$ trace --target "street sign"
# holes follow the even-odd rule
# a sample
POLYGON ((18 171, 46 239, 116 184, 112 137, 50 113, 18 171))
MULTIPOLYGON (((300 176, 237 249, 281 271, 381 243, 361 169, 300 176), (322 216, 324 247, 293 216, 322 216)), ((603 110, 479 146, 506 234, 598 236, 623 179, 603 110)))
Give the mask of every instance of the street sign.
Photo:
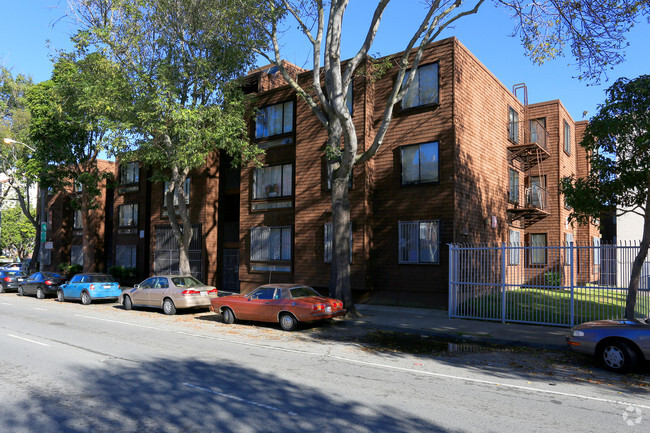
POLYGON ((41 223, 41 242, 45 242, 46 241, 47 229, 47 223, 41 223))
POLYGON ((45 242, 44 248, 46 249, 44 250, 52 250, 53 248, 53 242, 49 241, 51 242, 45 242))

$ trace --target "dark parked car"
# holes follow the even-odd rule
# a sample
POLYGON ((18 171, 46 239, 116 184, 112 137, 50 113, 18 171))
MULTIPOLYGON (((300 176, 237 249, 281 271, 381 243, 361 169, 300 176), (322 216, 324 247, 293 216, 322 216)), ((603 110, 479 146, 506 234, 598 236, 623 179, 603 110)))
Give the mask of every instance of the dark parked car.
POLYGON ((20 282, 24 281, 27 277, 26 273, 21 271, 13 270, 0 270, 0 293, 5 292, 8 290, 17 290, 20 282))
POLYGON ((56 273, 50 272, 35 272, 18 285, 18 296, 29 295, 34 295, 39 299, 43 299, 47 295, 56 295, 59 286, 65 283, 65 278, 56 273))
POLYGON ((617 372, 626 372, 634 370, 642 361, 650 361, 650 318, 643 321, 631 321, 622 319, 620 320, 603 320, 584 323, 574 327, 567 337, 567 343, 570 350, 597 357, 606 369, 617 372))

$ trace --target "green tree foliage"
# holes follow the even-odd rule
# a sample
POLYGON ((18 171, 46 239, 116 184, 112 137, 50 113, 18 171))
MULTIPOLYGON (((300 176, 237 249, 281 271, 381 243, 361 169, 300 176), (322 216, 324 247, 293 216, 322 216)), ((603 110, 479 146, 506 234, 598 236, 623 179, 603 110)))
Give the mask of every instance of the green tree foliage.
POLYGON ((84 270, 90 271, 94 265, 94 250, 91 246, 90 237, 94 235, 91 229, 90 211, 98 206, 96 200, 101 194, 100 185, 111 178, 112 170, 104 170, 96 163, 100 154, 115 155, 120 151, 125 141, 121 121, 130 102, 131 92, 117 65, 98 52, 88 54, 80 50, 74 53, 60 53, 55 62, 52 78, 31 88, 27 95, 28 104, 31 114, 29 135, 36 148, 27 166, 32 176, 39 179, 41 185, 66 194, 75 190, 75 185, 81 188, 81 194, 71 194, 73 207, 82 211, 83 225, 84 270))
POLYGON ((16 207, 10 207, 2 209, 2 216, 0 238, 0 251, 5 251, 20 258, 24 258, 33 252, 36 231, 34 225, 29 221, 20 208, 16 207))
POLYGON ((154 171, 154 179, 169 181, 170 186, 164 200, 168 209, 175 209, 174 200, 178 203, 176 213, 169 211, 170 223, 180 246, 180 272, 190 273, 188 252, 192 229, 183 189, 185 179, 192 170, 205 165, 208 155, 223 149, 237 161, 251 159, 259 150, 248 143, 243 98, 232 82, 254 64, 254 50, 265 46, 266 40, 258 23, 262 9, 262 0, 72 0, 72 13, 84 29, 76 35, 76 42, 82 46, 91 45, 100 47, 119 64, 133 91, 133 103, 129 131, 134 139, 133 148, 138 152, 130 157, 148 164, 154 171))
POLYGON ((587 151, 591 170, 586 178, 569 177, 561 180, 561 190, 566 196, 567 203, 573 207, 571 217, 581 222, 587 222, 593 218, 599 218, 602 211, 612 207, 623 213, 632 212, 640 215, 645 219, 639 251, 633 264, 626 305, 626 318, 633 320, 641 270, 646 257, 650 243, 650 75, 643 75, 635 79, 619 78, 607 91, 607 100, 599 106, 599 111, 590 121, 581 144, 587 151))

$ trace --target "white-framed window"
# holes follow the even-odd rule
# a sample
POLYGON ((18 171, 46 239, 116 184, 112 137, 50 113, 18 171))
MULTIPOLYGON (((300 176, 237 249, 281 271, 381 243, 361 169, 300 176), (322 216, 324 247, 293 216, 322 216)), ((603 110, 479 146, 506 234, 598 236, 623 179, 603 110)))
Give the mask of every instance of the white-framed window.
POLYGON ((73 229, 78 230, 83 228, 83 224, 82 211, 80 210, 76 210, 74 211, 73 222, 73 229))
POLYGON ((70 263, 72 265, 83 265, 83 246, 81 245, 72 245, 70 249, 70 256, 71 254, 70 263))
POLYGON ((439 221, 435 220, 433 221, 419 221, 399 222, 399 256, 398 261, 403 264, 414 263, 439 263, 439 221))
POLYGON ((135 184, 139 182, 139 162, 136 161, 132 162, 128 162, 120 164, 120 184, 123 185, 135 184))
POLYGON ((601 239, 598 237, 592 237, 593 249, 593 264, 596 265, 600 265, 600 251, 601 239))
POLYGON ((509 106, 509 116, 508 135, 509 139, 517 144, 519 140, 519 123, 518 112, 513 108, 509 106))
POLYGON ((116 266, 121 266, 127 268, 136 268, 137 264, 137 245, 116 245, 115 262, 116 266))
POLYGON ((272 105, 259 109, 256 119, 256 123, 255 138, 263 138, 288 133, 293 131, 293 100, 281 103, 272 105))
POLYGON ((119 217, 119 227, 138 227, 138 204, 125 204, 120 206, 118 211, 119 217))
POLYGON ((509 229, 509 248, 510 246, 509 255, 509 262, 508 260, 509 265, 520 265, 520 258, 521 234, 518 230, 509 229))
POLYGON ((545 265, 547 262, 547 233, 542 233, 540 234, 530 234, 530 247, 529 261, 530 265, 545 265))
MULTIPOLYGON (((185 180, 184 184, 185 204, 189 204, 190 202, 191 182, 191 178, 188 176, 185 180)), ((163 190, 163 206, 166 206, 165 196, 170 186, 171 182, 165 180, 163 190)), ((178 196, 174 193, 174 206, 178 206, 178 196)))
POLYGON ((262 199, 278 197, 290 197, 293 193, 293 168, 292 164, 284 164, 280 165, 268 166, 255 169, 253 175, 253 199, 262 199))
POLYGON ((571 128, 568 122, 564 120, 564 150, 569 156, 571 153, 571 128))
POLYGON ((292 259, 292 230, 290 226, 279 226, 277 227, 255 227, 251 228, 250 256, 251 264, 251 269, 260 271, 267 270, 274 270, 288 272, 292 269, 290 264, 271 266, 252 262, 290 262, 292 259))
POLYGON ((565 233, 565 261, 565 265, 571 265, 572 258, 571 256, 569 247, 570 247, 574 240, 573 235, 572 233, 565 233))
POLYGON ((406 146, 401 146, 401 169, 402 185, 423 183, 438 182, 439 178, 438 141, 406 146))
MULTIPOLYGON (((421 65, 415 71, 411 70, 409 74, 415 72, 413 80, 402 100, 401 105, 403 109, 426 105, 435 104, 439 103, 438 74, 438 62, 425 65, 421 65)), ((404 77, 404 84, 408 78, 408 73, 404 77)))
MULTIPOLYGON (((332 263, 333 245, 333 227, 331 222, 329 222, 324 225, 324 263, 332 263)), ((352 223, 349 224, 350 240, 349 244, 350 252, 349 262, 352 263, 353 251, 353 234, 352 223)))

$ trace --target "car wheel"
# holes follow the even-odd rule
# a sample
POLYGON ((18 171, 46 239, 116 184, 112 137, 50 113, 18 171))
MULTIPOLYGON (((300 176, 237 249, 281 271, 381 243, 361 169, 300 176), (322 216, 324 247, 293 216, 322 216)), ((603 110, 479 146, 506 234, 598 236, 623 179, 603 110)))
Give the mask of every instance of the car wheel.
POLYGON ((64 294, 63 290, 59 289, 57 292, 57 301, 60 302, 64 302, 65 300, 64 294))
POLYGON ((222 312, 222 316, 224 324, 230 324, 234 323, 235 319, 235 316, 233 312, 230 308, 225 308, 222 312))
POLYGON ((45 295, 42 288, 40 287, 38 287, 36 293, 36 298, 39 299, 44 299, 45 297, 45 295))
POLYGON ((23 286, 19 286, 18 291, 18 296, 24 296, 24 291, 22 287, 23 286))
POLYGON ((166 298, 163 302, 163 310, 165 314, 170 315, 174 315, 176 312, 176 308, 173 302, 170 298, 166 298))
POLYGON ((286 313, 281 316, 279 321, 280 323, 281 328, 286 331, 292 331, 296 329, 298 324, 298 322, 294 316, 288 313, 286 313))
POLYGON ((130 298, 130 297, 125 295, 123 299, 123 305, 125 310, 131 310, 132 308, 132 302, 130 298))
POLYGON ((84 291, 81 294, 81 303, 84 305, 88 305, 91 303, 91 299, 88 293, 84 291))
POLYGON ((611 371, 618 372, 625 372, 632 371, 636 366, 638 361, 636 352, 631 348, 629 344, 623 341, 613 340, 603 345, 599 353, 599 358, 605 368, 611 371))

